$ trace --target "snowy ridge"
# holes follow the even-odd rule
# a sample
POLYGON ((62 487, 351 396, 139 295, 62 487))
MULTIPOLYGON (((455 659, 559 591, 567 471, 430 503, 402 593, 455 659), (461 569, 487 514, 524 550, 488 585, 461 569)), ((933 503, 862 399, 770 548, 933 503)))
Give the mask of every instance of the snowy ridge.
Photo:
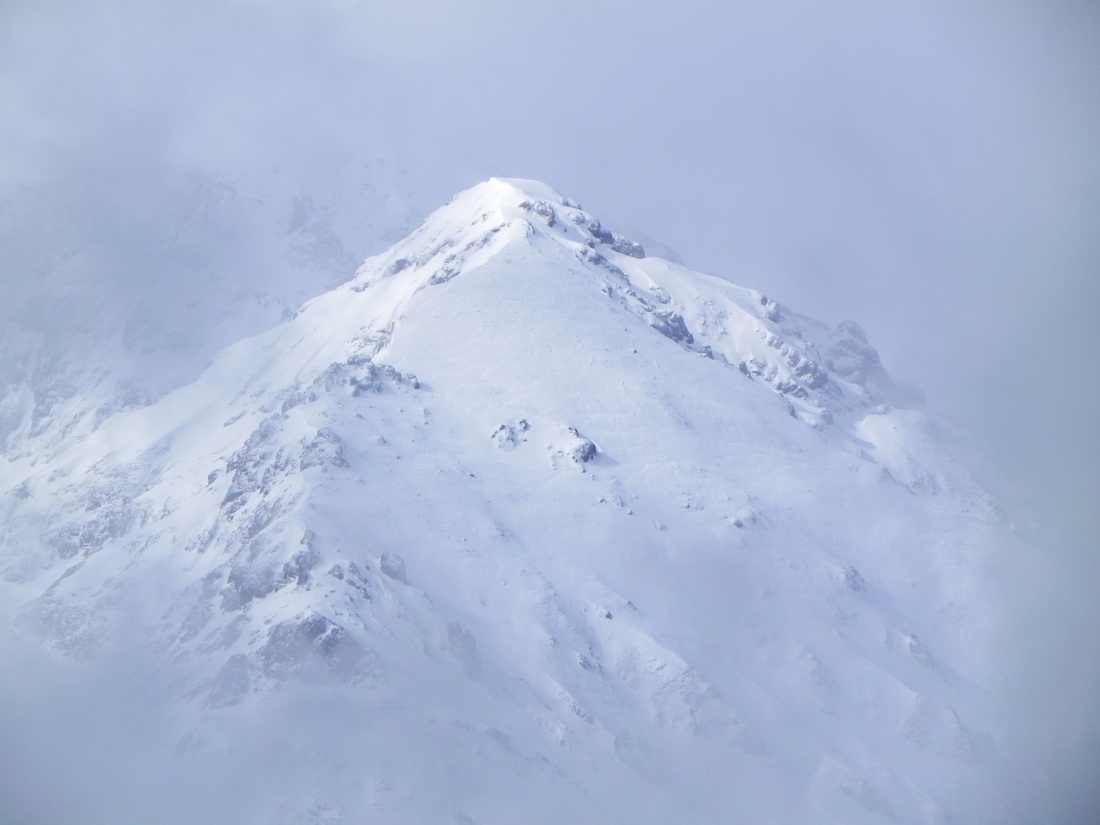
POLYGON ((422 211, 402 171, 383 162, 333 158, 339 183, 304 190, 293 174, 257 169, 232 175, 162 172, 110 184, 116 201, 133 210, 120 227, 99 214, 101 205, 80 203, 76 194, 89 182, 77 180, 66 186, 0 190, 0 239, 12 277, 0 311, 0 347, 7 356, 0 371, 0 454, 31 453, 92 431, 114 413, 146 406, 172 390, 194 381, 217 352, 241 338, 272 327, 307 299, 342 282, 366 253, 387 246, 414 226, 422 211))
POLYGON ((480 265, 493 252, 521 230, 534 246, 549 240, 573 252, 592 274, 601 292, 673 340, 702 355, 718 358, 755 378, 762 379, 798 403, 798 410, 809 422, 830 421, 835 407, 844 410, 887 402, 905 404, 912 396, 892 383, 858 325, 848 321, 833 329, 784 309, 758 291, 746 289, 662 259, 648 258, 640 245, 604 228, 599 219, 582 210, 579 205, 541 183, 521 180, 494 179, 459 196, 433 216, 407 240, 360 268, 357 289, 369 289, 387 276, 409 270, 406 288, 443 283, 466 269, 480 265))
MULTIPOLYGON (((366 793, 382 822, 462 814, 472 820, 707 820, 756 800, 745 816, 786 821, 821 815, 860 821, 929 821, 974 815, 961 791, 995 755, 975 699, 989 614, 976 588, 989 538, 1000 530, 992 503, 944 452, 935 419, 908 405, 855 324, 828 329, 755 292, 654 257, 542 183, 494 179, 457 196, 391 250, 366 261, 351 281, 308 302, 286 323, 223 351, 199 380, 146 407, 112 415, 81 441, 7 461, 0 477, 0 568, 23 625, 74 657, 109 648, 123 623, 149 629, 151 657, 180 673, 174 697, 193 709, 176 743, 182 759, 215 759, 231 747, 217 732, 246 710, 302 688, 386 710, 386 720, 362 721, 377 747, 344 768, 371 790, 325 782, 325 805, 354 819, 366 793), (425 790, 420 754, 431 752, 447 766, 444 779, 425 790), (494 795, 486 784, 496 770, 509 777, 494 795)), ((308 809, 312 791, 289 785, 279 806, 308 809)))

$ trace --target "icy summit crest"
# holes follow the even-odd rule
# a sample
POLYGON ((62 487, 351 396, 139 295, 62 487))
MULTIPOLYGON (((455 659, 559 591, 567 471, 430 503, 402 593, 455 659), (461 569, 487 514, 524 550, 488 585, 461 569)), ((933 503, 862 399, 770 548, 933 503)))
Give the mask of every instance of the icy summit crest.
POLYGON ((836 416, 885 404, 906 407, 916 403, 916 394, 891 380, 859 325, 847 320, 834 328, 781 307, 762 293, 689 270, 681 264, 647 255, 642 245, 608 229, 600 219, 543 182, 519 179, 493 178, 455 196, 405 240, 361 266, 350 287, 353 291, 384 290, 394 303, 422 288, 443 284, 519 243, 541 254, 568 252, 574 259, 567 269, 586 278, 613 302, 681 346, 734 367, 744 375, 767 384, 788 400, 790 412, 815 425, 828 425, 836 416), (401 289, 386 289, 381 283, 400 274, 401 289))
MULTIPOLYGON (((446 282, 464 267, 474 266, 483 258, 471 254, 486 249, 490 255, 492 249, 534 232, 537 227, 553 231, 553 236, 592 248, 603 246, 616 252, 638 258, 646 256, 642 246, 604 228, 599 219, 584 211, 577 202, 562 195, 545 184, 535 181, 516 179, 493 178, 455 196, 443 207, 435 212, 408 238, 383 255, 385 273, 395 274, 409 270, 427 274, 427 284, 436 284, 446 282)), ((371 260, 359 270, 358 276, 362 277, 375 269, 371 260)))

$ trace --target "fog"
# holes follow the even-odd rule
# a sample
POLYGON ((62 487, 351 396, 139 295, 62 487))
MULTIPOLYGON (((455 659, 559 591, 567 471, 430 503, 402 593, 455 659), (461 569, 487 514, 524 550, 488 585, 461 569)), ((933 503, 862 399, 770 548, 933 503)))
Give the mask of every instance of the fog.
MULTIPOLYGON (((304 191, 331 191, 349 158, 369 163, 409 205, 372 219, 373 233, 346 251, 360 258, 455 192, 493 174, 543 179, 617 227, 667 243, 691 266, 758 289, 803 313, 834 322, 854 317, 866 330, 892 374, 923 389, 928 405, 966 430, 979 473, 1039 556, 1008 560, 995 581, 1006 607, 1005 664, 1020 715, 1017 739, 1048 766, 1029 811, 1086 818, 1093 802, 1075 754, 1100 738, 1095 698, 1100 679, 1100 618, 1089 597, 1100 581, 1100 439, 1095 432, 1100 396, 1100 39, 1100 9, 1092 2, 949 4, 641 2, 353 2, 349 0, 54 3, 9 0, 0 6, 0 181, 5 197, 0 315, 6 324, 37 290, 43 242, 74 249, 92 243, 100 255, 64 288, 127 311, 151 289, 147 250, 179 211, 187 173, 257 174, 276 168, 304 191)), ((230 237, 217 252, 223 263, 247 257, 230 237)), ((6 668, 5 698, 31 689, 6 668)), ((72 320, 60 314, 42 321, 47 338, 72 320)))

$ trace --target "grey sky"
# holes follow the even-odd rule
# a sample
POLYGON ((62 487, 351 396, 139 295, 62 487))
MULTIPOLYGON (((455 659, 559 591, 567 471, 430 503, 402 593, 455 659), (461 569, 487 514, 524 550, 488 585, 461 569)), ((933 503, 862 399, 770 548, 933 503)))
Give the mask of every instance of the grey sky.
POLYGON ((35 3, 13 0, 0 13, 0 177, 30 181, 97 169, 87 197, 109 199, 111 178, 165 165, 231 170, 266 163, 292 168, 304 180, 325 174, 324 159, 346 152, 395 154, 426 183, 422 202, 431 204, 491 173, 539 178, 677 248, 690 264, 775 293, 781 300, 833 321, 855 316, 866 327, 891 369, 925 389, 933 405, 989 438, 987 453, 1013 444, 1012 469, 1065 477, 1045 463, 1059 453, 1080 478, 1097 464, 1097 445, 1082 414, 1096 406, 1096 369, 1085 356, 1099 343, 1088 313, 1099 304, 1100 231, 1100 11, 1090 3, 1021 4, 723 3, 560 2, 551 4, 404 2, 35 3))
MULTIPOLYGON (((1100 302, 1100 63, 1100 11, 1090 3, 982 4, 740 3, 414 3, 34 3, 14 0, 0 12, 0 180, 86 179, 89 202, 111 201, 111 181, 165 165, 221 170, 280 163, 304 179, 325 174, 325 159, 344 152, 395 154, 424 182, 426 205, 493 173, 540 178, 677 248, 690 264, 775 293, 781 300, 833 321, 855 316, 867 328, 889 367, 926 390, 933 405, 990 439, 986 451, 997 454, 1002 439, 1013 445, 1012 469, 1046 473, 1056 485, 1067 461, 1079 479, 1099 462, 1087 412, 1095 408, 1097 370, 1086 356, 1099 344, 1090 313, 1100 302)), ((116 199, 97 220, 127 223, 126 207, 116 199)))
MULTIPOLYGON (((924 389, 932 406, 967 427, 989 459, 988 482, 1060 524, 1086 581, 1096 582, 1100 443, 1095 431, 1100 388, 1100 15, 1096 3, 634 2, 284 1, 46 3, 8 0, 0 8, 0 184, 68 180, 86 209, 70 219, 83 228, 140 226, 151 204, 130 205, 114 195, 118 180, 165 167, 234 170, 271 165, 292 169, 305 186, 330 174, 329 159, 348 153, 388 155, 407 167, 426 206, 493 174, 544 179, 615 223, 640 228, 678 250, 688 264, 760 289, 805 313, 835 322, 851 316, 864 326, 892 373, 924 389)), ((106 291, 141 290, 131 270, 116 268, 103 277, 106 291)), ((21 274, 6 270, 0 294, 17 294, 21 274)))

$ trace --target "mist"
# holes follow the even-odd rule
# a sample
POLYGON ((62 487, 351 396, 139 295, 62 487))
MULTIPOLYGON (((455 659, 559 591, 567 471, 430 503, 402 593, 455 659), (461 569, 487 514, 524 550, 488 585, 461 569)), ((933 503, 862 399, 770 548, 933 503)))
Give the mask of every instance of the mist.
MULTIPOLYGON (((634 228, 675 250, 688 265, 758 289, 800 312, 834 322, 857 319, 893 375, 924 390, 928 406, 962 427, 980 477, 1034 551, 1012 550, 990 579, 1005 607, 1002 659, 1018 717, 1009 738, 1046 769, 1029 787, 1028 811, 1085 821, 1097 800, 1080 771, 1100 743, 1100 613, 1090 602, 1100 579, 1100 439, 1094 430, 1100 401, 1100 151, 1100 8, 1090 2, 879 5, 862 3, 564 2, 530 5, 481 0, 474 4, 345 2, 38 3, 14 0, 0 7, 0 324, 32 326, 44 342, 85 327, 107 338, 160 296, 202 307, 204 283, 168 264, 164 233, 189 213, 193 177, 215 174, 247 180, 230 232, 212 230, 194 243, 217 278, 254 260, 265 233, 250 228, 248 205, 277 191, 316 193, 317 202, 345 212, 342 255, 354 261, 378 251, 455 192, 493 175, 541 178, 623 229, 634 228), (79 251, 82 257, 59 278, 51 262, 79 251)), ((288 306, 339 282, 336 267, 309 280, 286 274, 282 293, 288 306)), ((201 369, 211 351, 233 340, 212 327, 190 344, 199 354, 171 376, 177 383, 201 369)), ((66 681, 48 668, 31 685, 7 669, 4 690, 28 696, 66 681)), ((274 309, 232 329, 251 334, 278 319, 274 309)), ((0 351, 0 377, 27 353, 0 351)))

